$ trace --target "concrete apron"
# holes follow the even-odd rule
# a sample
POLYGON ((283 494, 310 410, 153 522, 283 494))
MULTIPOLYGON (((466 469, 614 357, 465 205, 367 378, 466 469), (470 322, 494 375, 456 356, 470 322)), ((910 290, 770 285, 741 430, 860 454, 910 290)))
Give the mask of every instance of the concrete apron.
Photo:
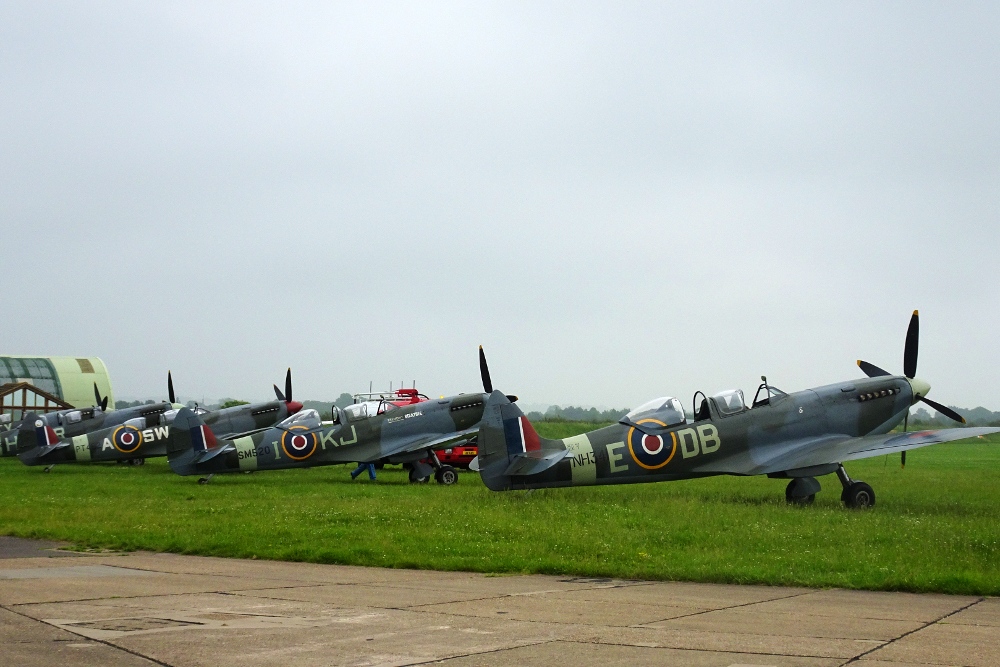
POLYGON ((0 663, 13 666, 136 665, 198 666, 415 665, 433 662, 448 665, 672 665, 739 666, 790 665, 896 667, 907 665, 993 666, 1000 664, 1000 600, 994 598, 618 580, 551 576, 503 576, 224 559, 162 554, 69 554, 0 539, 0 663))

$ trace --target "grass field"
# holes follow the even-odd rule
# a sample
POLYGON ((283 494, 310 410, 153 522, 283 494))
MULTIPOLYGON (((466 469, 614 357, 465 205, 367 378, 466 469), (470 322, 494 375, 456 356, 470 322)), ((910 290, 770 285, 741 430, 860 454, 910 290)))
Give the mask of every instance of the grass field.
MULTIPOLYGON (((716 582, 758 583, 999 595, 1000 579, 1000 438, 940 445, 910 452, 906 469, 900 470, 898 455, 849 464, 849 474, 872 484, 878 497, 877 508, 863 512, 845 510, 839 500, 840 486, 834 475, 821 478, 824 489, 811 507, 789 507, 784 503, 784 480, 722 477, 669 483, 498 493, 488 491, 475 474, 463 473, 457 486, 410 485, 403 470, 380 470, 378 482, 351 481, 345 466, 217 477, 207 486, 174 475, 163 459, 149 461, 145 467, 63 465, 48 474, 12 459, 0 459, 0 534, 68 540, 82 546, 379 566, 506 572, 528 572, 716 582)), ((564 437, 593 427, 570 423, 540 423, 537 430, 545 437, 564 437)))

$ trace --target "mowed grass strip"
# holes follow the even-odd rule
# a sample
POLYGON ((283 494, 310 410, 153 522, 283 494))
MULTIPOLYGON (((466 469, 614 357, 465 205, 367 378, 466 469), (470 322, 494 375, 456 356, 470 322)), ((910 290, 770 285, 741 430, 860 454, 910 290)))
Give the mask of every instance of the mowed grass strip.
MULTIPOLYGON (((398 467, 379 471, 378 482, 350 481, 348 466, 216 476, 208 486, 173 474, 163 459, 151 460, 143 467, 104 465, 61 465, 48 474, 12 459, 0 459, 0 534, 65 540, 88 547, 409 568, 833 587, 997 595, 1000 591, 1000 439, 993 437, 911 451, 904 471, 897 455, 850 463, 849 474, 874 486, 878 500, 874 511, 847 511, 839 501, 840 485, 833 475, 821 478, 823 489, 812 507, 790 507, 784 503, 785 480, 721 477, 666 483, 494 493, 484 487, 476 474, 462 472, 457 486, 411 485, 398 467)), ((538 430, 544 437, 565 437, 594 427, 586 424, 539 423, 538 430)))

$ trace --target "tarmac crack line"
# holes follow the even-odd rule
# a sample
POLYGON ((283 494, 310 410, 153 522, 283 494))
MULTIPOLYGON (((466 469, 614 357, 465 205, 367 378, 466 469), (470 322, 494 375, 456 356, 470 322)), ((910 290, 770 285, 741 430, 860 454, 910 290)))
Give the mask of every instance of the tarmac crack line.
POLYGON ((418 662, 407 663, 409 667, 416 667, 420 665, 435 664, 441 663, 446 661, 460 659, 466 657, 493 654, 529 647, 535 647, 560 641, 564 641, 559 639, 546 640, 499 648, 453 655, 445 657, 439 657, 418 662))
POLYGON ((952 611, 934 620, 928 622, 912 630, 906 632, 858 655, 843 663, 841 667, 857 662, 866 656, 891 645, 908 636, 937 624, 946 619, 952 616, 968 609, 985 601, 986 597, 981 597, 970 603, 952 611))
POLYGON ((320 587, 328 584, 319 583, 310 585, 282 586, 269 586, 257 588, 238 589, 234 591, 220 590, 194 591, 171 593, 128 595, 115 595, 77 599, 12 603, 10 606, 29 606, 49 604, 66 604, 88 602, 95 602, 105 600, 131 600, 145 598, 172 597, 190 595, 237 595, 241 593, 265 590, 320 587))
POLYGON ((570 640, 552 640, 607 646, 625 646, 632 647, 713 653, 724 653, 736 655, 745 655, 804 658, 831 659, 829 655, 794 654, 747 650, 736 650, 681 647, 658 644, 654 645, 629 643, 609 641, 569 639, 570 640))
POLYGON ((780 600, 786 600, 814 593, 815 591, 808 591, 806 592, 773 598, 766 600, 750 602, 713 609, 706 609, 701 611, 669 617, 661 620, 655 620, 648 623, 639 624, 626 627, 641 628, 647 627, 653 624, 686 618, 718 611, 724 611, 761 604, 767 602, 772 602, 780 600))
MULTIPOLYGON (((86 640, 104 645, 112 649, 126 653, 160 666, 163 667, 174 667, 168 663, 156 659, 125 647, 119 646, 108 641, 89 637, 85 637, 86 640)), ((26 619, 40 623, 49 626, 76 636, 81 636, 63 627, 57 626, 40 619, 34 618, 23 613, 10 608, 6 605, 0 605, 0 608, 26 619)))

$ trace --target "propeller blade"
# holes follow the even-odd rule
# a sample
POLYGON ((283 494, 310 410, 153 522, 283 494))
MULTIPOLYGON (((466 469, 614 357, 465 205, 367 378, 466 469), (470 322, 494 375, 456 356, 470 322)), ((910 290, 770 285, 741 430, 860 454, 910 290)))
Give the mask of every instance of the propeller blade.
POLYGON ((917 365, 919 334, 919 315, 917 310, 914 310, 907 331, 904 350, 904 375, 908 378, 914 378, 917 370, 917 365))
POLYGON ((285 397, 281 392, 281 391, 276 384, 273 386, 275 394, 278 400, 281 401, 285 402, 286 401, 285 397))
POLYGON ((108 405, 109 401, 109 396, 105 396, 102 401, 101 403, 101 407, 102 411, 106 412, 107 410, 108 405))
POLYGON ((966 419, 953 410, 947 407, 925 397, 921 397, 920 400, 928 404, 938 412, 957 422, 964 424, 966 423, 966 419))
POLYGON ((485 355, 482 345, 479 345, 479 358, 481 375, 485 393, 490 394, 493 392, 493 388, 485 355))
POLYGON ((291 370, 289 366, 286 374, 285 385, 285 396, 287 401, 290 402, 292 401, 292 381, 291 370))
POLYGON ((857 360, 857 364, 864 373, 869 377, 888 376, 892 374, 868 362, 861 360, 857 360))
POLYGON ((101 405, 102 400, 96 381, 94 384, 95 403, 96 407, 101 405))
POLYGON ((172 404, 176 403, 176 398, 174 389, 172 381, 172 374, 168 369, 168 401, 172 404))

